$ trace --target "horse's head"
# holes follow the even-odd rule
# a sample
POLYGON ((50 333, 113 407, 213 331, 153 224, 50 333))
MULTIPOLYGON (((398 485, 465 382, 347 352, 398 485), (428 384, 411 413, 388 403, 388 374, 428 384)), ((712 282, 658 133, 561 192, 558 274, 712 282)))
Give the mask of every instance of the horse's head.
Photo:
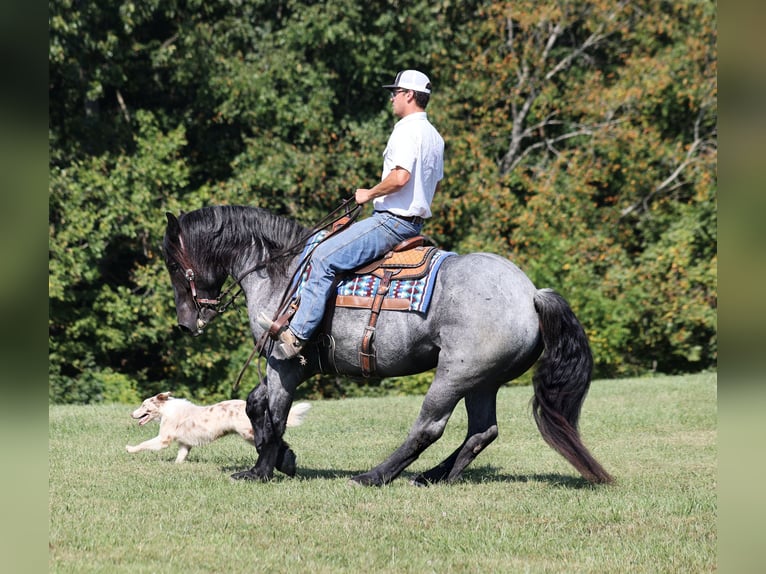
POLYGON ((200 265, 190 252, 190 246, 186 244, 179 220, 172 213, 166 213, 167 223, 163 244, 163 255, 173 286, 178 325, 193 336, 199 336, 207 324, 216 316, 220 293, 225 277, 219 277, 210 269, 200 265))

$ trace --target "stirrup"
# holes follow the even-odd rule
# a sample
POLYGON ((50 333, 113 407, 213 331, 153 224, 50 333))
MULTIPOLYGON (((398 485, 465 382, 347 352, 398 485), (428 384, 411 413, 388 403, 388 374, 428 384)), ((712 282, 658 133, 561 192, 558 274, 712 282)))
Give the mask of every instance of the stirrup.
POLYGON ((288 328, 288 315, 284 315, 276 321, 270 320, 265 314, 261 313, 257 319, 258 324, 264 329, 268 331, 271 338, 276 341, 280 342, 280 349, 285 359, 291 359, 297 356, 301 357, 301 364, 305 364, 305 358, 300 354, 306 343, 294 335, 288 328), (285 319, 281 322, 279 319, 285 319))
POLYGON ((305 359, 301 354, 305 343, 293 335, 291 331, 286 330, 280 338, 281 342, 280 349, 285 359, 291 359, 295 357, 300 357, 301 361, 301 364, 306 364, 305 359))

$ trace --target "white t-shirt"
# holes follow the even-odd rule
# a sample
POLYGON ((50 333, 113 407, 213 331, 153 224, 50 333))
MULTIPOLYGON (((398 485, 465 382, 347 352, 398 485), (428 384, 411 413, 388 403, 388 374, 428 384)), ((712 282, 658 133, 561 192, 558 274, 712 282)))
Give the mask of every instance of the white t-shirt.
POLYGON ((443 177, 443 164, 444 142, 439 133, 428 120, 426 112, 416 112, 406 116, 397 122, 389 138, 383 157, 383 168, 381 180, 385 179, 392 170, 398 166, 407 170, 411 174, 408 183, 397 192, 373 199, 374 210, 387 211, 404 216, 419 216, 425 218, 431 217, 430 206, 438 183, 443 177))

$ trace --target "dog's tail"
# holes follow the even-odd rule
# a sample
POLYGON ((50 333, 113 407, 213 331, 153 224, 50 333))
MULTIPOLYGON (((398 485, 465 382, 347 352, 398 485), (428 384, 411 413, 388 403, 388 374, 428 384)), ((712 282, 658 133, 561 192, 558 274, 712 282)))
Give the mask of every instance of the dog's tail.
POLYGON ((295 427, 301 425, 306 414, 311 407, 309 403, 304 402, 293 405, 290 409, 286 425, 288 427, 295 427))

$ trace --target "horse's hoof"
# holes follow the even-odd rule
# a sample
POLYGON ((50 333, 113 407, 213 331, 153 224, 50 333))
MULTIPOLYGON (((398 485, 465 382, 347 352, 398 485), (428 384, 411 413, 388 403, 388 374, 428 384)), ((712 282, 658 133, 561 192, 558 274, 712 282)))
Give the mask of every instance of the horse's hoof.
POLYGON ((231 475, 231 479, 236 480, 240 480, 262 482, 266 482, 271 478, 262 476, 256 473, 251 470, 246 471, 239 472, 231 475))
POLYGON ((368 473, 364 473, 353 477, 349 479, 349 484, 356 486, 382 486, 383 482, 377 479, 372 475, 368 473))
POLYGON ((283 454, 276 467, 279 471, 290 477, 294 477, 297 469, 297 459, 295 453, 291 449, 287 449, 283 454))
POLYGON ((419 475, 415 477, 410 481, 411 485, 419 487, 429 487, 432 483, 427 480, 423 475, 419 475))

